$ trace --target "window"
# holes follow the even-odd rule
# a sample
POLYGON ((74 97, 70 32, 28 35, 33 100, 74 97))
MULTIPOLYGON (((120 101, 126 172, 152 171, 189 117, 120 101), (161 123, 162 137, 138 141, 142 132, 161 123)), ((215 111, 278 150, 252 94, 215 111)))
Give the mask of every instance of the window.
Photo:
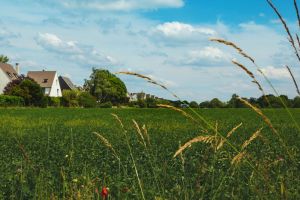
POLYGON ((57 89, 57 96, 59 96, 59 89, 57 89))
POLYGON ((50 88, 45 88, 45 94, 48 95, 49 95, 50 92, 50 88))
POLYGON ((43 83, 47 83, 48 81, 48 79, 44 79, 43 82, 43 83))

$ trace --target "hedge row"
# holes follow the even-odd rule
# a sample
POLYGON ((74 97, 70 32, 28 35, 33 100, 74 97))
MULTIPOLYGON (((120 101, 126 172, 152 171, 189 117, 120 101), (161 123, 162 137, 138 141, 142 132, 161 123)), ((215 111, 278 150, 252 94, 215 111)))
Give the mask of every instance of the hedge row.
POLYGON ((24 106, 24 99, 22 97, 12 96, 4 95, 0 95, 0 107, 13 107, 24 106))

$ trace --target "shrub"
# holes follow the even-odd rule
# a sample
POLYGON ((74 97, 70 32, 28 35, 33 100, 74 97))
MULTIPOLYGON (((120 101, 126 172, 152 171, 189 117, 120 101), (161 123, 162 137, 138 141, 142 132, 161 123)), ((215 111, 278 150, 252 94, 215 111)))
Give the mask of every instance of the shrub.
POLYGON ((44 96, 41 100, 38 106, 42 108, 47 108, 48 104, 49 104, 49 100, 48 97, 44 96))
POLYGON ((59 97, 49 97, 48 104, 49 106, 56 107, 60 107, 61 102, 61 98, 59 97))
POLYGON ((97 104, 96 99, 96 98, 91 95, 91 94, 87 92, 83 92, 79 95, 78 99, 79 105, 85 108, 91 108, 96 107, 97 104))
POLYGON ((112 106, 113 106, 111 102, 104 102, 106 103, 102 103, 98 106, 101 108, 112 108, 112 106))
POLYGON ((78 91, 72 90, 64 90, 63 93, 62 98, 62 102, 63 106, 68 107, 77 107, 79 106, 78 97, 78 91))
POLYGON ((24 99, 22 97, 12 96, 4 95, 0 95, 0 106, 3 107, 11 107, 20 106, 24 106, 24 99))
POLYGON ((46 100, 43 100, 44 94, 42 89, 38 83, 37 83, 33 80, 27 77, 21 76, 19 78, 8 83, 4 90, 4 94, 6 95, 22 97, 24 100, 26 106, 39 106, 46 100))
POLYGON ((147 103, 143 100, 138 100, 137 105, 141 108, 147 108, 147 103))

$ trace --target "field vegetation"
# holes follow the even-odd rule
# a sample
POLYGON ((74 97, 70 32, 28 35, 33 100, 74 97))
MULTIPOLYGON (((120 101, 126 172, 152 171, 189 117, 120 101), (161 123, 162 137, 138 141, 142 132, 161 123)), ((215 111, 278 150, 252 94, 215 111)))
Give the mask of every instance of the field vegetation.
MULTIPOLYGON (((287 149, 283 146, 278 138, 257 114, 248 109, 216 109, 196 110, 200 114, 205 116, 210 124, 214 124, 214 129, 207 129, 207 127, 188 118, 192 113, 186 111, 187 117, 175 110, 163 109, 28 109, 0 109, 1 152, 0 165, 0 199, 101 199, 101 195, 95 192, 105 186, 109 188, 109 199, 271 199, 296 199, 300 198, 299 165, 299 145, 300 138, 296 127, 287 116, 285 110, 264 110, 266 114, 271 119, 273 124, 288 145, 287 149), (202 139, 198 136, 207 136, 202 142, 188 145, 192 146, 174 157, 176 151, 192 138, 202 139), (216 137, 216 132, 229 139, 230 143, 223 142, 216 137), (260 130, 255 138, 251 138, 256 131, 260 130), (236 146, 238 153, 230 146, 236 146), (123 128, 118 119, 123 123, 123 128)), ((295 120, 300 121, 300 110, 293 109, 295 120)))

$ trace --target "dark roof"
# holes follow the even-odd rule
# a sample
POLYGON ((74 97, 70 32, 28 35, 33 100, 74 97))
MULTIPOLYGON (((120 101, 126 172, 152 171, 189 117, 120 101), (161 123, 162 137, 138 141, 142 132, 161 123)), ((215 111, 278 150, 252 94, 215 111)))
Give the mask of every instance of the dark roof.
POLYGON ((18 78, 18 75, 16 71, 13 66, 5 63, 0 63, 0 68, 7 76, 10 80, 14 80, 18 78))
POLYGON ((59 79, 60 85, 62 90, 66 89, 67 90, 75 90, 76 88, 76 87, 68 77, 66 77, 60 76, 59 79))
POLYGON ((54 79, 56 74, 56 71, 29 71, 27 75, 28 77, 33 79, 34 80, 43 88, 51 88, 53 84, 54 79))

